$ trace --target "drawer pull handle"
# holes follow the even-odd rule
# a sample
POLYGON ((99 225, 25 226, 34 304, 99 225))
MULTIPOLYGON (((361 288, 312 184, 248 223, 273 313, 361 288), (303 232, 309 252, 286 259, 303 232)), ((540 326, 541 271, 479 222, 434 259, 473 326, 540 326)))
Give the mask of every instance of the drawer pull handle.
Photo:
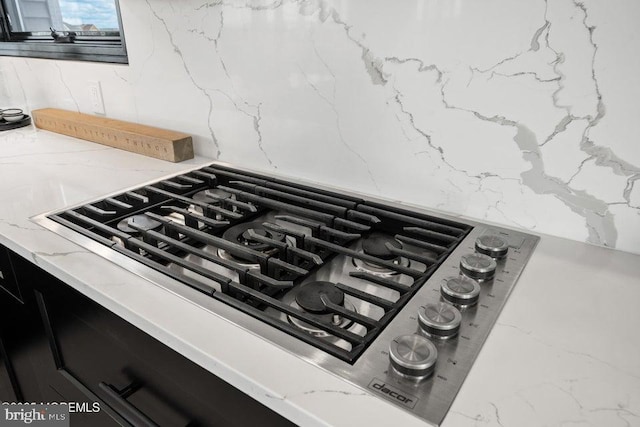
POLYGON ((159 427, 156 423, 126 400, 126 396, 132 394, 130 387, 121 392, 113 386, 104 382, 100 382, 99 387, 104 393, 103 400, 125 420, 135 427, 159 427))

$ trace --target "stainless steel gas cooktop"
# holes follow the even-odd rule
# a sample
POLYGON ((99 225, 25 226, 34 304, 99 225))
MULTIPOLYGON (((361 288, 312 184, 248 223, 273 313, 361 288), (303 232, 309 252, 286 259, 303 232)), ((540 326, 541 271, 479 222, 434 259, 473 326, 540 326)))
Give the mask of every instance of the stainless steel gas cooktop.
POLYGON ((240 326, 293 353, 434 424, 441 423, 539 239, 535 236, 417 210, 257 174, 216 163, 206 167, 174 176, 61 211, 35 217, 38 223, 240 326))

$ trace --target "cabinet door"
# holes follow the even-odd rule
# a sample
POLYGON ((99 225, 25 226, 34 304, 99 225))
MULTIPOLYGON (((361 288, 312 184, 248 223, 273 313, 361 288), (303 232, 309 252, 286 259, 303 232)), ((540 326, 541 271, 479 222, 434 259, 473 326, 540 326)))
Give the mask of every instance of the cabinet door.
POLYGON ((13 388, 13 396, 9 396, 11 401, 20 401, 28 399, 30 401, 44 401, 54 397, 42 379, 55 370, 53 363, 48 364, 47 361, 51 359, 47 341, 45 337, 37 308, 28 304, 20 302, 12 296, 0 290, 0 335, 2 342, 0 351, 7 374, 4 378, 3 383, 6 388, 13 388))
POLYGON ((0 244, 0 401, 5 402, 16 402, 22 400, 22 396, 17 381, 12 362, 6 349, 5 341, 8 339, 8 332, 10 328, 15 328, 19 319, 15 319, 13 315, 14 308, 21 299, 20 291, 18 287, 13 268, 11 264, 8 250, 0 244))
POLYGON ((21 399, 20 394, 15 376, 15 373, 9 359, 5 349, 4 343, 0 335, 0 402, 17 402, 21 399))
MULTIPOLYGON (((106 407, 98 398, 78 383, 74 383, 56 363, 39 309, 33 285, 47 279, 31 263, 17 256, 12 256, 12 263, 20 282, 21 295, 24 303, 0 291, 0 332, 4 353, 3 361, 12 368, 13 377, 0 375, 0 392, 10 387, 13 379, 13 396, 4 393, 0 398, 7 401, 42 402, 72 402, 77 407, 94 408, 94 402, 106 407)), ((119 425, 120 418, 106 411, 72 413, 70 417, 72 427, 79 426, 111 427, 119 425)))
POLYGON ((9 251, 0 244, 0 292, 4 292, 9 295, 22 302, 21 292, 17 283, 12 265, 10 261, 9 251))
POLYGON ((179 354, 93 301, 50 276, 37 284, 39 302, 58 367, 104 401, 119 415, 133 424, 172 426, 246 426, 250 425, 271 426, 294 425, 279 415, 179 354))

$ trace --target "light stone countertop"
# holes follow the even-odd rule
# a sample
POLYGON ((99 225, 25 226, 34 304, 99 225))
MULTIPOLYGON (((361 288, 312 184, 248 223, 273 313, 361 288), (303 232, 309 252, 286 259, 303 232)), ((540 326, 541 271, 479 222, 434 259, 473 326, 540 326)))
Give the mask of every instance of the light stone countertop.
MULTIPOLYGON (((178 165, 30 128, 0 133, 0 243, 30 260, 94 300, 269 407, 301 425, 378 425, 417 426, 425 423, 406 412, 285 351, 33 223, 28 218, 210 162, 202 157, 178 165)), ((621 426, 640 425, 640 310, 636 309, 640 298, 640 256, 547 236, 543 236, 483 348, 442 426, 557 426, 568 425, 621 426)))

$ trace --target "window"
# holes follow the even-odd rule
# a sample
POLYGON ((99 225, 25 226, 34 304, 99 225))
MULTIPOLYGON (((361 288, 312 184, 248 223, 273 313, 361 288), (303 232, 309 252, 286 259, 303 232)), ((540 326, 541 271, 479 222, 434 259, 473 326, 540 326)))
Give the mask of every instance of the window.
POLYGON ((0 0, 0 55, 95 61, 106 62, 127 63, 127 56, 117 0, 0 0))

